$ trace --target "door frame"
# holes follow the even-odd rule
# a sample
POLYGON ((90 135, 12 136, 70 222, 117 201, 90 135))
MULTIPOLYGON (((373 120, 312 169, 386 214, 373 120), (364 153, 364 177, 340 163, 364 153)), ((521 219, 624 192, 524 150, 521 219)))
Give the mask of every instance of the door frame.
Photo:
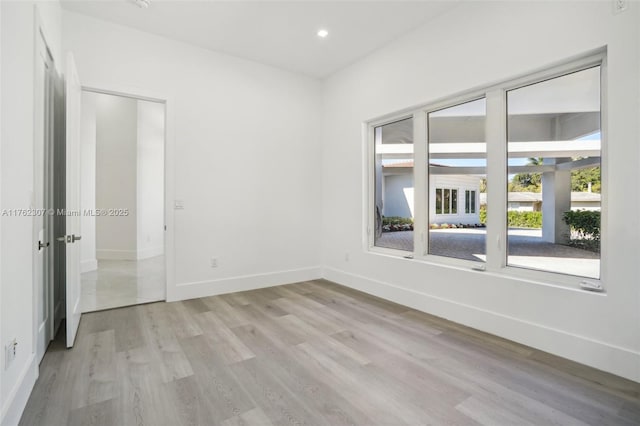
POLYGON ((83 84, 82 91, 93 93, 111 95, 165 104, 164 145, 164 220, 165 224, 164 243, 165 271, 165 282, 164 301, 172 300, 172 291, 175 287, 175 239, 173 202, 175 194, 174 179, 174 128, 173 101, 169 95, 143 89, 119 86, 83 84))
MULTIPOLYGON (((39 77, 38 73, 34 72, 34 91, 33 95, 34 103, 33 118, 35 126, 44 126, 38 132, 34 126, 33 142, 33 186, 31 203, 36 207, 36 196, 37 192, 42 192, 42 208, 48 209, 53 207, 51 203, 53 195, 53 183, 52 179, 54 146, 56 137, 55 100, 55 89, 57 74, 55 59, 47 38, 47 33, 36 7, 34 14, 34 67, 37 61, 41 61, 40 48, 43 47, 48 57, 50 68, 49 72, 45 72, 45 81, 38 82, 39 77), (37 160, 36 149, 40 145, 42 149, 42 169, 39 176, 37 170, 39 165, 37 160), (42 88, 43 94, 36 93, 35 88, 42 88), (42 100, 45 104, 38 107, 37 103, 42 100), (41 186, 40 191, 35 191, 39 184, 41 186), (36 178, 42 177, 39 183, 36 178), (41 137, 42 141, 37 140, 41 137)), ((34 212, 32 223, 32 313, 34 326, 32 340, 32 352, 39 363, 43 358, 49 343, 55 338, 55 322, 53 258, 53 217, 47 212, 34 212), (44 294, 42 304, 49 316, 49 327, 44 332, 48 339, 44 344, 43 353, 38 358, 39 342, 39 331, 40 327, 38 305, 40 294, 44 294), (42 220, 43 234, 43 243, 49 243, 48 247, 42 249, 42 274, 37 273, 39 252, 36 245, 39 240, 36 230, 38 220, 42 220)))

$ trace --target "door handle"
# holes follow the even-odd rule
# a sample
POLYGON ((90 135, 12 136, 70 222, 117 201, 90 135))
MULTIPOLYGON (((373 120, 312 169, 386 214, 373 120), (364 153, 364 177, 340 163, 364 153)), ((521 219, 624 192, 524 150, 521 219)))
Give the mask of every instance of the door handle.
POLYGON ((69 235, 58 237, 55 239, 60 242, 73 243, 82 239, 82 236, 73 234, 69 235))
POLYGON ((50 243, 50 242, 43 243, 40 241, 38 241, 38 251, 43 250, 41 249, 49 247, 50 243))

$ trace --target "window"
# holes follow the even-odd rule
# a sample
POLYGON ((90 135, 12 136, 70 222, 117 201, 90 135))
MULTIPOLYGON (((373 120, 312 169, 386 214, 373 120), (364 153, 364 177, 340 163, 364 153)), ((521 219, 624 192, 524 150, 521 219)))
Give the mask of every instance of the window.
POLYGON ((476 210, 475 193, 484 185, 486 190, 486 160, 485 127, 486 103, 483 98, 428 113, 429 187, 432 191, 430 197, 435 205, 430 211, 428 219, 429 225, 429 254, 483 262, 485 254, 485 238, 481 219, 476 210), (465 190, 464 210, 458 208, 458 194, 461 186, 474 189, 465 190))
POLYGON ((436 188, 436 214, 457 214, 457 206, 458 190, 449 188, 445 189, 441 188, 436 188))
POLYGON ((426 259, 481 269, 535 277, 542 272, 555 274, 557 283, 577 283, 576 277, 600 279, 601 165, 603 132, 601 126, 601 76, 605 55, 598 53, 572 62, 437 103, 415 109, 408 118, 371 123, 372 149, 370 224, 372 246, 411 252, 416 259, 426 259))
POLYGON ((601 180, 600 165, 601 152, 600 103, 600 67, 598 66, 507 91, 508 137, 508 168, 507 189, 509 198, 521 197, 523 201, 509 203, 508 226, 508 265, 595 278, 600 277, 599 246, 601 180), (525 199, 541 200, 541 211, 526 207, 525 199), (581 200, 590 199, 593 210, 587 212, 581 200), (583 227, 585 220, 589 221, 588 229, 583 227))
POLYGON ((374 209, 375 221, 374 246, 413 252, 413 225, 414 197, 413 188, 414 184, 413 169, 413 121, 411 117, 379 126, 374 128, 375 150, 375 205, 374 209))
POLYGON ((476 191, 474 190, 466 190, 465 193, 465 214, 475 214, 476 212, 476 191))

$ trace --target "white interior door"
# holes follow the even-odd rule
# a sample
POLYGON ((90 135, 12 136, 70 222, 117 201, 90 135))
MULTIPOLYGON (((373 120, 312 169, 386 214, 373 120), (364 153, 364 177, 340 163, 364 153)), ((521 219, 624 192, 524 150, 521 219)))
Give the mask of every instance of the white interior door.
POLYGON ((52 300, 50 267, 51 263, 51 241, 50 216, 41 213, 50 207, 47 202, 50 180, 47 175, 49 171, 48 162, 49 149, 53 140, 53 99, 52 95, 53 61, 44 39, 41 35, 37 41, 35 85, 36 95, 34 139, 34 187, 32 205, 37 214, 34 215, 33 237, 34 257, 34 300, 36 305, 35 314, 37 327, 36 332, 36 343, 35 347, 37 360, 41 361, 53 336, 52 300))
POLYGON ((66 198, 65 204, 66 208, 66 234, 63 238, 66 245, 66 319, 67 347, 72 347, 74 343, 81 316, 80 242, 80 191, 80 145, 81 123, 81 86, 73 56, 70 52, 67 57, 66 70, 66 160, 65 172, 66 180, 65 186, 66 198))

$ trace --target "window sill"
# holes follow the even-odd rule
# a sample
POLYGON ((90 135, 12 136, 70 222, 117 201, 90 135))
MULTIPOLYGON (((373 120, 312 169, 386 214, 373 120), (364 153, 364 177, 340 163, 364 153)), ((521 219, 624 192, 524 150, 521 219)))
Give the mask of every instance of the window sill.
POLYGON ((581 288, 581 283, 585 281, 605 286, 602 279, 597 279, 529 269, 511 266, 505 266, 499 269, 493 268, 484 263, 432 255, 416 256, 411 252, 374 246, 369 248, 367 253, 375 255, 421 263, 426 265, 487 275, 498 278, 515 280, 523 283, 591 294, 598 296, 607 296, 606 287, 601 291, 591 291, 581 288))

